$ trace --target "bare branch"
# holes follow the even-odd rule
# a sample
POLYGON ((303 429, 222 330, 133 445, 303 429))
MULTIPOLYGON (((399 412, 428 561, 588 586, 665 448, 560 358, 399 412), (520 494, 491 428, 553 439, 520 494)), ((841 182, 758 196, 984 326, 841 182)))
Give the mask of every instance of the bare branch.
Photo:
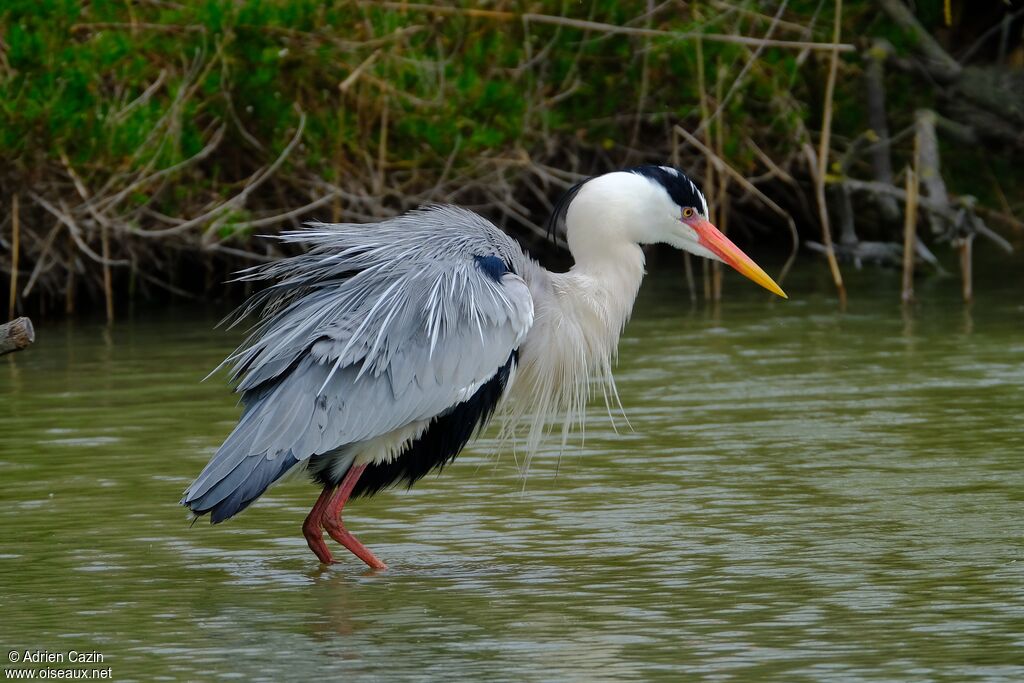
POLYGON ((295 134, 292 139, 273 163, 263 171, 258 173, 238 194, 201 215, 170 228, 154 230, 134 230, 133 233, 145 237, 157 237, 183 233, 198 225, 204 224, 227 209, 242 205, 247 197, 276 171, 287 158, 301 139, 305 127, 306 117, 305 112, 300 112, 300 120, 295 134))
POLYGON ((420 11, 445 15, 459 15, 503 21, 525 21, 534 23, 564 26, 608 34, 618 34, 645 37, 666 37, 681 41, 702 39, 708 41, 753 46, 760 46, 802 50, 808 49, 847 52, 855 51, 855 46, 851 44, 809 42, 805 41, 769 40, 751 37, 720 34, 705 34, 689 32, 678 32, 616 25, 599 22, 533 13, 517 13, 495 10, 487 10, 390 1, 359 0, 359 4, 409 11, 420 11))
POLYGON ((64 206, 64 210, 58 209, 45 199, 30 190, 29 195, 37 204, 60 220, 68 228, 72 238, 81 251, 94 261, 100 264, 122 266, 130 265, 129 261, 122 259, 105 259, 90 248, 82 238, 80 228, 64 206))

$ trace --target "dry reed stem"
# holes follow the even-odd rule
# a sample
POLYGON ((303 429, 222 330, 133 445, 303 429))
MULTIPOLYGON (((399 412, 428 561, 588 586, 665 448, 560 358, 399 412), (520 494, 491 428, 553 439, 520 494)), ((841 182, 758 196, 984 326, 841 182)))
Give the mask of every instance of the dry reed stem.
POLYGON ((905 214, 903 255, 902 288, 901 298, 904 304, 910 303, 914 299, 913 278, 916 244, 917 205, 918 187, 917 174, 913 168, 908 168, 906 172, 906 186, 907 198, 905 214))
POLYGON ((113 295, 111 274, 110 267, 110 254, 109 231, 109 226, 105 223, 101 225, 101 242, 102 254, 104 261, 102 267, 103 283, 104 289, 107 323, 112 324, 114 320, 113 295))
POLYGON ((388 139, 388 133, 390 101, 387 97, 382 97, 383 103, 381 114, 380 126, 377 155, 377 172, 374 177, 374 190, 375 194, 380 195, 384 185, 384 178, 386 171, 388 139))
POLYGON ((736 6, 719 0, 712 0, 709 4, 719 10, 733 11, 742 16, 746 16, 764 22, 770 22, 774 23, 780 28, 802 34, 806 34, 808 30, 807 26, 787 21, 781 20, 776 17, 769 16, 740 6, 736 6))
POLYGON ((11 202, 12 218, 12 240, 11 249, 12 249, 10 281, 9 306, 9 313, 8 318, 13 320, 15 313, 18 273, 20 244, 20 223, 19 198, 17 194, 13 194, 11 202))
MULTIPOLYGON (((734 94, 742 84, 747 74, 767 45, 761 44, 756 46, 753 53, 745 63, 724 96, 720 94, 716 97, 717 103, 715 111, 709 117, 702 114, 702 121, 698 133, 705 127, 718 120, 722 112, 734 94)), ((788 4, 788 0, 782 0, 762 40, 769 41, 777 27, 778 23, 788 4)))
MULTIPOLYGON (((841 307, 845 308, 846 298, 845 288, 834 251, 825 194, 825 180, 828 168, 828 160, 833 104, 833 98, 838 66, 838 50, 833 50, 831 54, 825 97, 822 130, 817 159, 814 164, 815 186, 824 245, 829 266, 839 297, 841 307)), ((833 31, 833 41, 838 42, 841 30, 842 0, 835 0, 835 11, 833 31)), ((813 151, 809 154, 810 160, 814 160, 813 151)))
POLYGON ((973 242, 974 234, 968 234, 962 240, 960 246, 960 258, 962 277, 962 295, 964 303, 970 303, 973 298, 973 279, 972 262, 973 242))
POLYGON ((87 31, 120 30, 134 30, 141 29, 160 32, 178 33, 189 32, 196 32, 207 33, 207 28, 202 25, 185 25, 163 24, 143 22, 93 22, 74 24, 69 28, 72 33, 87 31))
MULTIPOLYGON (((694 277, 691 254, 685 251, 683 253, 685 275, 689 297, 692 303, 696 303, 697 299, 697 294, 694 277)), ((679 139, 679 132, 676 127, 673 127, 672 134, 672 163, 674 168, 679 168, 681 164, 679 150, 680 146, 679 139)), ((702 49, 699 53, 699 65, 703 67, 703 56, 702 49)), ((703 81, 703 75, 700 76, 701 84, 703 81)), ((707 181, 707 175, 705 175, 705 184, 707 181)), ((702 75, 703 71, 701 68, 700 72, 702 75)), ((707 167, 710 168, 710 161, 707 167)))
MULTIPOLYGON (((715 203, 715 221, 722 234, 727 234, 729 209, 728 202, 728 191, 729 177, 723 174, 716 182, 715 203)), ((715 261, 711 264, 712 274, 712 301, 719 302, 722 298, 723 270, 722 263, 715 261)), ((724 159, 724 122, 720 119, 713 121, 716 156, 724 159)), ((716 71, 715 98, 720 110, 727 95, 723 97, 723 85, 726 72, 719 63, 716 71)), ((711 138, 711 130, 706 128, 708 142, 711 138)))
POLYGON ((707 259, 701 259, 703 290, 705 301, 711 301, 713 294, 710 265, 711 262, 707 259))
MULTIPOLYGON (((643 112, 646 105, 650 79, 650 37, 646 36, 644 40, 642 55, 641 82, 636 104, 636 115, 630 140, 630 147, 636 149, 638 145, 643 112)), ((647 0, 646 27, 651 28, 653 5, 653 0, 647 0)))
POLYGON ((357 66, 338 86, 340 92, 345 93, 359 78, 377 59, 382 52, 379 48, 357 66))
MULTIPOLYGON (((728 177, 722 177, 721 192, 719 203, 720 207, 717 227, 723 234, 727 234, 730 214, 730 198, 727 192, 728 186, 728 177)), ((713 301, 718 302, 722 300, 723 280, 723 276, 724 268, 722 263, 714 260, 713 265, 713 301)))
MULTIPOLYGON (((712 148, 711 132, 708 126, 710 108, 708 102, 706 76, 706 65, 704 60, 703 39, 697 39, 696 45, 698 76, 699 103, 701 115, 700 127, 703 131, 705 142, 708 148, 712 148)), ((717 185, 714 166, 711 162, 710 156, 705 156, 705 192, 714 200, 717 185)), ((707 265, 702 260, 702 272, 704 276, 704 293, 705 299, 710 299, 714 292, 713 286, 709 282, 707 275, 707 265)), ((717 204, 711 210, 712 214, 707 218, 714 223, 717 204)), ((674 130, 674 134, 678 137, 680 131, 674 130)))
POLYGON ((75 290, 76 286, 75 269, 75 246, 74 241, 69 237, 67 242, 68 248, 68 259, 67 276, 65 286, 65 313, 69 315, 74 313, 75 309, 75 290))

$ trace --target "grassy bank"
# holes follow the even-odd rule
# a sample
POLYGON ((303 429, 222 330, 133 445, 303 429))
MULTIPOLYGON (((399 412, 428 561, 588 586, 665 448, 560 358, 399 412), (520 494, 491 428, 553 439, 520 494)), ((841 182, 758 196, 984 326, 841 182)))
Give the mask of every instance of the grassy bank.
MULTIPOLYGON (((845 219, 855 219, 856 241, 901 242, 902 215, 878 221, 877 192, 853 192, 853 217, 842 215, 845 198, 814 186, 848 178, 872 181, 872 135, 865 95, 865 51, 874 37, 892 42, 891 61, 916 59, 921 39, 871 3, 854 3, 841 14, 836 41, 832 2, 789 2, 781 8, 753 2, 506 2, 442 4, 252 0, 130 1, 13 0, 0 9, 1 202, 0 261, 5 288, 14 283, 16 311, 58 311, 120 302, 129 297, 216 295, 230 270, 277 256, 274 245, 252 238, 315 218, 336 221, 371 221, 428 201, 452 201, 477 208, 544 254, 554 250, 540 234, 551 201, 580 176, 637 163, 674 161, 705 182, 722 223, 752 250, 792 250, 798 228, 803 238, 822 241, 818 201, 823 195, 837 236, 845 219), (828 117, 826 150, 820 149, 828 117)), ((1021 179, 1010 146, 998 153, 985 141, 942 155, 951 196, 976 195, 986 227, 1018 241, 1021 179)), ((891 132, 914 128, 916 109, 940 106, 942 88, 909 69, 887 67, 883 75, 891 132)), ((1011 13, 995 6, 986 22, 952 15, 950 30, 978 38, 1011 13)), ((891 146, 892 187, 903 187, 900 170, 913 160, 914 130, 891 146)), ((929 31, 944 24, 941 3, 922 9, 917 20, 929 31)), ((984 39, 976 59, 1012 64, 1014 43, 995 56, 984 39)), ((957 243, 962 231, 930 234, 929 241, 957 243)))

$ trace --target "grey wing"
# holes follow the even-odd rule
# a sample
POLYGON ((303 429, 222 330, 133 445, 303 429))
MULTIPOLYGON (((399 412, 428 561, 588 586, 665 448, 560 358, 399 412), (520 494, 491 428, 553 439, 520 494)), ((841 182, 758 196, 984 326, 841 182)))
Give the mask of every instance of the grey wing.
POLYGON ((214 523, 227 518, 244 508, 287 470, 313 456, 381 436, 412 424, 425 423, 464 401, 506 364, 533 323, 533 301, 526 283, 515 273, 526 258, 515 242, 475 214, 452 207, 432 207, 375 225, 317 225, 311 230, 287 234, 284 239, 312 244, 311 252, 252 271, 249 279, 276 278, 279 282, 258 297, 254 305, 265 305, 265 317, 248 341, 230 358, 245 409, 235 429, 181 500, 196 514, 211 512, 214 523))

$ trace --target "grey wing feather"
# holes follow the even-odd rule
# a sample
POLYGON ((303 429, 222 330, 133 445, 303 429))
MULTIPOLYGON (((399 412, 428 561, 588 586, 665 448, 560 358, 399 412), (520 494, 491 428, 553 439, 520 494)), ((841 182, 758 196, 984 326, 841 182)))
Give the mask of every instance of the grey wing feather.
POLYGON ((247 271, 241 279, 278 281, 243 307, 243 315, 263 307, 263 318, 247 341, 224 362, 234 364, 233 376, 246 408, 238 424, 181 501, 199 514, 212 510, 216 522, 244 508, 289 468, 311 457, 376 437, 414 422, 429 420, 465 400, 504 365, 533 322, 533 302, 525 282, 513 273, 524 269, 526 256, 513 240, 476 214, 447 205, 418 210, 379 224, 311 225, 311 229, 283 234, 283 241, 306 243, 313 248, 305 254, 247 271), (511 268, 499 277, 484 271, 477 259, 495 255, 511 268))

